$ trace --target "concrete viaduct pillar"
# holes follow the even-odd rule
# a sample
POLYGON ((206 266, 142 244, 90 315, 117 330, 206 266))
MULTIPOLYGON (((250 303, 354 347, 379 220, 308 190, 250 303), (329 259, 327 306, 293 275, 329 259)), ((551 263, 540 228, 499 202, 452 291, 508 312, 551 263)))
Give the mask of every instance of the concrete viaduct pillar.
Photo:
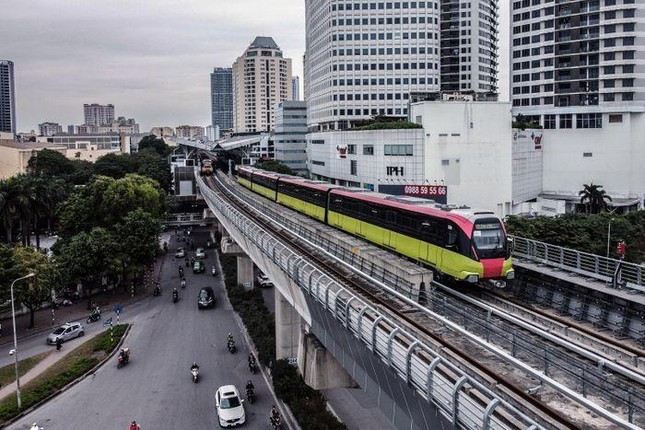
POLYGON ((276 347, 276 355, 278 359, 285 358, 290 359, 297 358, 298 368, 306 384, 315 389, 322 389, 338 387, 351 387, 356 385, 350 376, 332 355, 313 334, 305 332, 304 322, 295 309, 276 287, 275 292, 276 347))
POLYGON ((247 256, 239 245, 229 236, 224 236, 221 241, 221 251, 223 254, 234 255, 237 257, 237 283, 246 286, 251 289, 253 285, 253 261, 247 256))

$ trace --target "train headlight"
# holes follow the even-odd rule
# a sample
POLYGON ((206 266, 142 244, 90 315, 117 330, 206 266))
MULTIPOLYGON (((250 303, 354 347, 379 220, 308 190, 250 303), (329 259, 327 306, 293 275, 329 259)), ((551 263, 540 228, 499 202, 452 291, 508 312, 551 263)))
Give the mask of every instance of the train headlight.
POLYGON ((477 283, 479 280, 479 276, 477 275, 469 275, 466 279, 467 282, 472 283, 477 283))
POLYGON ((507 274, 507 279, 509 279, 510 280, 515 278, 515 274, 514 270, 509 270, 507 274))

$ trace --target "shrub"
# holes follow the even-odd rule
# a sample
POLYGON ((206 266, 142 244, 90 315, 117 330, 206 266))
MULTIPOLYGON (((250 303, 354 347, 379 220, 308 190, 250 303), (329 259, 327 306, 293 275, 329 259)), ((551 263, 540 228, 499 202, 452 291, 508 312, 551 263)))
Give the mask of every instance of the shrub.
POLYGON ((325 397, 318 391, 306 385, 294 366, 290 365, 287 360, 281 359, 276 362, 272 371, 274 388, 277 396, 286 402, 289 406, 301 427, 308 429, 346 429, 347 427, 338 421, 336 417, 327 410, 325 397))

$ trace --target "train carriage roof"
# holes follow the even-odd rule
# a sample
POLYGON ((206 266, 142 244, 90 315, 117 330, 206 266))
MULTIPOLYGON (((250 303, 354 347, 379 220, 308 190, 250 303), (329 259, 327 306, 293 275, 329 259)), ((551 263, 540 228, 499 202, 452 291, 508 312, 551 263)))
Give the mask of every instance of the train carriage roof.
POLYGON ((285 176, 280 178, 280 183, 287 183, 296 184, 303 187, 314 189, 327 192, 329 189, 342 188, 341 186, 331 184, 327 182, 323 181, 318 181, 292 176, 285 176))

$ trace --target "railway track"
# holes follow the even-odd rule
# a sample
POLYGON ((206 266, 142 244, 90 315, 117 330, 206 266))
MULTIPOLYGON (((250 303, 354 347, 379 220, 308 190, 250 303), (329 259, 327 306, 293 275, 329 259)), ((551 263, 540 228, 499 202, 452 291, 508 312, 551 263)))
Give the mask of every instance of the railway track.
MULTIPOLYGON (((533 415, 547 428, 584 428, 585 424, 570 417, 537 398, 524 384, 519 384, 512 378, 500 373, 500 363, 480 359, 485 352, 473 353, 474 345, 464 348, 465 339, 456 339, 448 333, 443 323, 430 320, 400 300, 374 287, 374 283, 363 279, 354 273, 350 273, 327 256, 321 257, 318 252, 300 244, 286 231, 275 226, 270 220, 255 214, 244 207, 243 211, 251 216, 254 221, 268 230, 295 249, 302 255, 306 256, 327 273, 332 274, 344 285, 352 289, 398 319, 407 323, 416 336, 429 342, 441 349, 444 354, 454 360, 480 380, 491 386, 506 400, 533 415)), ((219 188, 220 192, 228 199, 229 205, 240 206, 236 199, 231 199, 225 188, 219 188)), ((514 373, 510 370, 506 375, 514 373)), ((532 384, 534 380, 527 381, 532 384)))

